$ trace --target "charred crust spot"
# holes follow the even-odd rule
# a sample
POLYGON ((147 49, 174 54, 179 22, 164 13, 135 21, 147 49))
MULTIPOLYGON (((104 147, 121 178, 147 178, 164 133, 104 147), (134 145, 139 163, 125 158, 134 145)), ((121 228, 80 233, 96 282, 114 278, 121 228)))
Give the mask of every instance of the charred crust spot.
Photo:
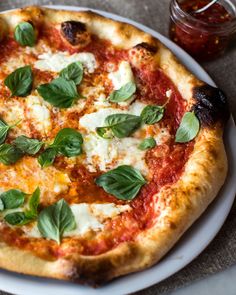
POLYGON ((171 229, 175 230, 177 227, 177 225, 173 222, 171 221, 169 225, 171 229))
POLYGON ((196 192, 200 192, 201 190, 202 189, 198 186, 196 186, 195 189, 196 192))
POLYGON ((0 18, 0 41, 2 41, 6 36, 7 38, 7 34, 8 30, 7 24, 4 20, 0 18))
POLYGON ((61 33, 62 35, 71 45, 76 46, 76 45, 85 46, 90 42, 91 38, 90 34, 88 32, 85 24, 77 21, 66 21, 61 24, 61 33))
POLYGON ((150 66, 152 60, 158 49, 156 46, 145 42, 143 42, 136 45, 129 50, 129 55, 131 62, 132 62, 136 65, 139 64, 145 64, 149 63, 150 66))
POLYGON ((223 91, 218 88, 213 87, 209 85, 202 85, 194 88, 193 92, 193 96, 196 100, 196 104, 192 108, 192 109, 200 121, 202 126, 206 126, 209 127, 213 125, 218 122, 226 123, 229 117, 229 108, 226 96, 223 91))
POLYGON ((134 46, 134 48, 139 50, 140 49, 144 49, 149 52, 149 53, 154 54, 157 52, 157 47, 148 43, 144 42, 140 43, 134 46))
POLYGON ((218 156, 217 150, 213 147, 214 148, 209 149, 209 153, 214 160, 217 160, 218 156))

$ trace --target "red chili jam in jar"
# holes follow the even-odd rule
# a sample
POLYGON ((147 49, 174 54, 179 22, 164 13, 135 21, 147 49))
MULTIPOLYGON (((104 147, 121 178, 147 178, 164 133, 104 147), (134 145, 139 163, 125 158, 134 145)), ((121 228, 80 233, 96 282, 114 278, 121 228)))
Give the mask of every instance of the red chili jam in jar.
POLYGON ((236 0, 220 0, 203 12, 199 13, 195 13, 193 12, 207 5, 212 0, 172 0, 170 6, 170 38, 176 43, 198 60, 211 60, 221 55, 227 47, 231 38, 236 31, 236 0))

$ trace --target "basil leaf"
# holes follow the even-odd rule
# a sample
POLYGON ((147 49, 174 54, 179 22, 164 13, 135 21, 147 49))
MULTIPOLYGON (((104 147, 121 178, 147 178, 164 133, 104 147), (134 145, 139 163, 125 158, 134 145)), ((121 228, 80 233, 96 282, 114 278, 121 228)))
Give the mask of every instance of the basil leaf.
MULTIPOLYGON (((10 224, 13 225, 24 225, 30 222, 36 218, 37 216, 37 212, 39 201, 40 192, 39 188, 37 188, 32 195, 29 204, 29 208, 30 209, 25 212, 16 212, 8 214, 4 217, 5 221, 10 224)), ((0 195, 0 199, 4 205, 4 209, 14 209, 19 207, 23 205, 25 198, 26 194, 18 190, 16 190, 12 189, 0 195)))
POLYGON ((31 90, 32 90, 33 80, 33 75, 32 70, 30 66, 25 66, 19 68, 6 77, 5 81, 4 79, 4 83, 11 91, 11 96, 15 96, 24 97, 30 94, 31 90))
POLYGON ((0 144, 2 144, 6 139, 8 132, 11 127, 7 125, 4 121, 0 120, 0 144))
POLYGON ((109 100, 112 102, 121 102, 125 101, 131 97, 136 91, 136 87, 135 83, 131 82, 129 82, 123 86, 118 90, 113 91, 109 97, 109 100))
POLYGON ((154 138, 152 137, 150 137, 145 139, 140 143, 141 144, 137 147, 141 150, 145 150, 150 149, 156 146, 156 142, 154 138))
POLYGON ((105 139, 112 139, 114 137, 111 130, 110 131, 110 127, 97 127, 96 130, 97 134, 101 137, 105 139))
POLYGON ((76 85, 74 81, 68 81, 61 77, 55 79, 51 82, 46 84, 40 85, 37 89, 39 93, 43 98, 45 100, 54 106, 60 108, 67 108, 71 107, 75 100, 75 99, 79 98, 79 95, 77 91, 76 85))
POLYGON ((9 130, 17 125, 21 120, 17 121, 15 124, 10 126, 5 123, 4 121, 0 120, 0 144, 1 144, 5 141, 9 130))
POLYGON ((19 190, 13 189, 12 189, 5 192, 3 192, 0 196, 0 200, 2 201, 5 210, 8 209, 13 209, 18 208, 22 206, 25 200, 25 196, 26 194, 19 190))
POLYGON ((2 200, 1 199, 0 197, 0 212, 4 210, 4 205, 2 200))
POLYGON ((31 220, 27 218, 27 217, 24 212, 16 212, 8 214, 4 217, 4 220, 8 223, 12 225, 24 225, 30 222, 31 220))
POLYGON ((34 28, 29 22, 22 22, 18 24, 15 29, 14 36, 15 39, 20 45, 25 46, 29 46, 31 47, 35 45, 36 41, 36 36, 34 28))
POLYGON ((1 145, 0 146, 0 162, 6 165, 14 164, 16 162, 23 156, 23 153, 16 147, 12 145, 8 144, 3 144, 1 145))
MULTIPOLYGON (((104 126, 109 130, 109 129, 112 131, 113 135, 119 138, 123 138, 129 136, 139 128, 141 124, 141 118, 137 116, 128 114, 115 114, 107 117, 106 116, 105 123, 108 126, 104 126)), ((99 135, 101 136, 101 129, 98 134, 99 135)))
POLYGON ((44 143, 36 139, 34 139, 27 137, 23 135, 22 135, 18 137, 12 143, 24 153, 31 155, 34 155, 39 152, 44 143))
POLYGON ((35 219, 37 217, 38 213, 38 209, 40 198, 40 190, 38 187, 33 193, 30 199, 29 204, 29 210, 26 211, 25 214, 28 219, 35 219))
POLYGON ((163 118, 164 114, 164 107, 155 105, 149 105, 145 107, 141 113, 141 116, 142 120, 145 124, 152 125, 158 122, 163 118))
POLYGON ((74 81, 76 85, 79 85, 81 83, 83 76, 83 67, 81 63, 82 62, 74 62, 69 65, 64 69, 60 72, 60 77, 64 78, 66 80, 70 80, 74 81))
POLYGON ((198 119, 194 113, 195 112, 186 112, 183 117, 179 127, 176 133, 175 140, 176 142, 181 143, 185 143, 190 141, 196 137, 198 133, 200 128, 200 124, 198 119))
POLYGON ((57 154, 61 154, 67 157, 71 157, 79 155, 82 153, 82 148, 83 138, 81 134, 77 131, 75 129, 69 128, 65 128, 61 130, 60 130, 56 136, 56 137, 52 145, 51 145, 39 156, 38 161, 42 168, 43 167, 47 167, 53 164, 54 161, 57 154))
POLYGON ((130 166, 126 165, 122 165, 117 168, 110 171, 102 175, 95 180, 96 184, 104 189, 108 193, 114 196, 119 199, 124 200, 131 200, 135 198, 141 188, 146 182, 140 172, 136 169, 130 166))
POLYGON ((71 157, 79 155, 82 153, 82 146, 83 140, 82 136, 79 132, 74 129, 70 128, 65 128, 61 130, 60 130, 56 136, 54 142, 51 146, 52 148, 56 148, 58 151, 60 153, 67 157, 71 157))
POLYGON ((51 147, 48 148, 40 155, 38 159, 38 163, 40 164, 42 168, 48 167, 48 166, 52 165, 58 152, 57 149, 53 148, 49 148, 51 147))
POLYGON ((48 238, 54 240, 59 244, 62 237, 65 231, 66 232, 72 230, 76 227, 75 219, 71 209, 64 199, 61 199, 61 200, 40 212, 38 220, 38 228, 43 237, 48 238))

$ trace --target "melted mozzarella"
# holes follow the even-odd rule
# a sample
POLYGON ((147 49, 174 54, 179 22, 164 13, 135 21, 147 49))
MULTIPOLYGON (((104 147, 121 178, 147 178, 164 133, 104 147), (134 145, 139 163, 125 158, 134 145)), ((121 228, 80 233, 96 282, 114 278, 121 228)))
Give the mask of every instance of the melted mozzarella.
POLYGON ((141 140, 131 137, 119 139, 115 138, 111 139, 104 139, 98 136, 95 131, 97 127, 104 126, 104 122, 106 117, 113 114, 122 113, 127 113, 136 115, 140 115, 141 111, 145 106, 145 104, 138 102, 134 102, 127 111, 122 110, 113 108, 105 108, 101 109, 96 112, 84 115, 80 120, 80 126, 84 128, 87 133, 84 137, 84 150, 86 154, 85 164, 90 172, 94 172, 98 169, 102 171, 106 171, 110 169, 114 168, 120 165, 131 165, 136 168, 140 170, 143 174, 148 175, 148 168, 145 162, 145 151, 138 150, 138 146, 141 140))
POLYGON ((140 116, 142 111, 146 105, 146 104, 143 103, 138 101, 136 101, 132 104, 131 104, 128 110, 128 114, 129 113, 133 115, 140 116))
POLYGON ((129 82, 134 82, 134 78, 132 70, 130 65, 129 62, 125 61, 122 61, 119 65, 119 67, 117 71, 109 73, 108 77, 112 81, 114 89, 117 90, 129 82))
MULTIPOLYGON (((122 61, 119 65, 119 67, 117 71, 113 72, 111 72, 108 76, 111 81, 112 81, 114 89, 117 90, 119 89, 126 84, 130 82, 134 82, 134 76, 130 65, 129 62, 125 61, 122 61)), ((134 100, 135 96, 133 95, 132 97, 127 100, 123 102, 119 102, 118 104, 122 106, 126 106, 128 105, 134 100)))
POLYGON ((80 120, 80 126, 86 131, 84 137, 84 149, 86 156, 83 162, 90 172, 96 172, 97 170, 104 171, 115 168, 121 165, 130 165, 139 170, 143 174, 147 176, 148 174, 148 168, 146 164, 145 157, 146 151, 141 151, 138 147, 141 142, 144 138, 152 136, 155 138, 157 145, 161 144, 167 140, 170 135, 167 129, 158 130, 155 126, 151 126, 143 125, 137 133, 141 134, 138 138, 134 137, 128 137, 120 139, 116 138, 110 139, 104 139, 96 134, 96 128, 99 127, 105 126, 105 118, 110 115, 120 113, 127 113, 139 116, 146 105, 140 102, 135 102, 126 110, 108 107, 99 109, 98 111, 83 116, 80 120))
POLYGON ((90 172, 96 172, 98 168, 102 171, 106 171, 112 165, 110 165, 113 161, 113 160, 117 158, 118 154, 117 147, 115 147, 111 144, 113 140, 107 140, 102 138, 95 134, 91 134, 84 136, 84 150, 86 154, 86 159, 85 157, 84 163, 87 167, 90 172))
POLYGON ((172 94, 172 90, 170 89, 166 91, 166 97, 169 98, 170 98, 172 94))
POLYGON ((157 145, 160 145, 169 140, 170 136, 170 134, 167 128, 163 128, 153 136, 155 140, 157 145))
POLYGON ((145 151, 141 151, 138 147, 140 143, 140 140, 135 138, 111 139, 108 140, 100 138, 100 137, 94 134, 95 135, 89 135, 85 137, 84 149, 86 153, 85 165, 86 165, 90 172, 96 172, 98 169, 102 171, 106 171, 114 168, 121 165, 130 165, 139 170, 142 174, 147 175, 148 173, 148 168, 145 161, 145 151))
POLYGON ((103 108, 105 109, 100 109, 96 112, 84 115, 85 116, 81 117, 79 122, 80 126, 84 128, 89 132, 95 132, 96 128, 102 126, 104 126, 104 122, 106 117, 113 114, 122 113, 122 111, 118 109, 108 108, 103 108))
POLYGON ((88 114, 87 114, 82 117, 81 118, 79 122, 81 127, 85 128, 88 132, 94 132, 98 126, 99 127, 104 126, 105 118, 110 115, 115 114, 122 113, 127 114, 132 114, 138 116, 140 115, 143 109, 146 105, 140 102, 134 102, 129 108, 128 110, 123 110, 115 108, 102 108, 95 112, 88 114))
POLYGON ((132 210, 130 209, 132 208, 128 205, 116 205, 113 203, 108 203, 106 204, 91 204, 90 209, 91 207, 92 212, 100 221, 105 219, 108 218, 112 218, 122 213, 123 212, 132 210))
POLYGON ((21 67, 25 66, 24 55, 22 54, 18 56, 10 57, 5 63, 4 61, 1 65, 1 70, 7 73, 10 73, 21 67))
POLYGON ((98 109, 101 107, 108 108, 106 107, 111 107, 111 104, 104 94, 101 94, 97 96, 94 102, 94 106, 98 109))
POLYGON ((3 120, 10 126, 17 124, 14 128, 10 129, 10 133, 15 135, 16 136, 23 134, 27 135, 30 132, 28 124, 25 123, 25 110, 23 102, 19 100, 12 98, 7 101, 7 103, 1 102, 0 101, 0 106, 1 112, 0 110, 1 119, 3 120))
POLYGON ((148 168, 145 161, 145 151, 138 150, 138 146, 141 140, 131 137, 129 138, 115 139, 104 139, 95 134, 90 134, 84 137, 84 150, 86 154, 85 164, 90 172, 94 172, 98 170, 105 171, 109 170, 121 165, 130 165, 140 170, 140 172, 146 175, 148 174, 148 168))
POLYGON ((26 103, 28 110, 28 114, 31 120, 31 121, 35 123, 34 125, 37 130, 46 135, 49 131, 50 133, 51 125, 51 119, 49 107, 47 105, 39 96, 33 95, 31 95, 26 98, 26 103))
MULTIPOLYGON (((130 137, 131 138, 124 138, 120 140, 119 141, 117 145, 118 149, 118 157, 116 162, 116 166, 125 165, 129 165, 137 169, 144 175, 148 175, 148 168, 146 163, 145 156, 146 152, 139 149, 138 147, 141 141, 138 139, 130 137)), ((113 146, 116 146, 115 142, 113 142, 113 146)))
MULTIPOLYGON (((117 205, 113 203, 101 204, 90 204, 83 203, 79 204, 74 204, 70 206, 75 218, 76 225, 75 229, 64 234, 65 237, 70 236, 80 236, 85 234, 91 230, 96 231, 102 230, 104 227, 104 223, 107 219, 115 217, 123 212, 131 210, 131 207, 128 205, 117 205)), ((42 237, 37 227, 37 223, 33 224, 29 225, 22 228, 27 236, 37 238, 42 237)))
POLYGON ((35 223, 32 223, 28 226, 26 226, 22 227, 23 230, 26 235, 32 238, 41 238, 42 236, 38 229, 36 221, 35 223))
POLYGON ((89 231, 89 230, 93 230, 95 231, 103 229, 103 224, 98 221, 95 216, 92 215, 88 204, 83 203, 81 204, 76 204, 71 206, 71 209, 75 217, 76 224, 76 228, 72 231, 65 233, 65 236, 71 236, 82 235, 89 231))
POLYGON ((71 205, 71 209, 75 217, 76 224, 76 228, 72 231, 65 233, 65 236, 71 236, 82 235, 91 230, 96 231, 104 229, 104 222, 109 218, 113 218, 123 212, 128 211, 131 209, 129 205, 117 205, 113 203, 101 204, 90 204, 82 203, 80 204, 75 204, 71 205))
POLYGON ((97 65, 95 57, 92 53, 82 52, 84 53, 76 53, 72 55, 70 55, 66 52, 62 52, 52 53, 48 52, 50 53, 45 53, 41 55, 39 55, 39 60, 35 62, 34 66, 39 69, 44 71, 48 71, 59 72, 70 64, 74 62, 80 61, 83 65, 85 67, 86 67, 89 73, 93 73, 97 65))
POLYGON ((24 114, 24 107, 22 103, 20 101, 13 99, 11 102, 10 100, 6 103, 8 104, 1 103, 0 107, 1 109, 1 117, 5 120, 8 125, 13 125, 18 121, 23 120, 25 115, 24 114))

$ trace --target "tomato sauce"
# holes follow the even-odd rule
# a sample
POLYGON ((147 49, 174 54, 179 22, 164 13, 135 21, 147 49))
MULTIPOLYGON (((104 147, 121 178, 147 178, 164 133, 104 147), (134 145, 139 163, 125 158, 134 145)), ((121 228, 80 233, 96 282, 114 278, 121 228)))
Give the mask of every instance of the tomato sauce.
POLYGON ((20 47, 18 43, 12 38, 14 37, 9 36, 9 38, 3 42, 0 42, 0 63, 4 62, 10 55, 14 55, 20 47))
POLYGON ((141 89, 139 95, 139 100, 146 102, 159 105, 164 105, 168 99, 166 95, 167 91, 171 90, 171 99, 167 104, 165 108, 165 113, 164 122, 171 121, 171 127, 173 127, 175 131, 180 122, 184 112, 185 103, 181 96, 176 87, 166 75, 159 69, 154 71, 150 70, 148 66, 144 66, 140 69, 134 69, 135 76, 137 77, 139 85, 140 85, 139 89, 141 89))
POLYGON ((82 50, 85 52, 91 52, 95 55, 97 60, 98 60, 100 65, 100 69, 106 71, 109 63, 114 63, 118 64, 121 60, 127 60, 128 56, 127 51, 119 48, 114 48, 111 43, 111 42, 106 40, 104 41, 97 38, 99 37, 93 36, 92 41, 92 42, 82 50))
MULTIPOLYGON (((169 143, 159 145, 146 153, 146 161, 152 175, 152 179, 141 190, 137 197, 128 203, 132 209, 106 222, 104 231, 88 233, 85 237, 65 238, 59 247, 54 241, 26 237, 20 228, 15 229, 7 227, 0 229, 1 234, 0 239, 11 245, 32 251, 37 255, 49 259, 55 259, 60 256, 68 256, 74 253, 80 253, 86 255, 95 255, 103 253, 126 241, 131 241, 135 240, 139 233, 151 227, 160 212, 154 211, 154 195, 165 185, 169 185, 176 182, 179 178, 184 169, 185 164, 193 148, 194 143, 184 144, 175 144, 174 139, 174 135, 181 119, 185 111, 185 103, 173 82, 160 69, 152 70, 145 66, 138 68, 132 68, 137 81, 139 91, 137 97, 144 102, 161 105, 167 102, 166 91, 170 90, 172 91, 170 99, 166 106, 164 117, 160 124, 164 127, 167 126, 170 132, 171 136, 169 143)), ((62 157, 58 157, 55 162, 55 167, 62 171, 66 171, 70 177, 71 183, 68 191, 58 196, 59 199, 63 198, 70 203, 91 203, 95 202, 99 203, 110 202, 118 204, 127 204, 127 202, 119 200, 108 194, 94 183, 95 179, 100 173, 91 173, 83 166, 76 164, 71 167, 62 157)), ((93 42, 82 50, 94 53, 99 63, 99 71, 106 71, 107 64, 111 62, 118 65, 119 61, 124 59, 128 59, 127 51, 115 48, 107 41, 97 39, 93 39, 93 42)), ((49 29, 45 30, 43 37, 58 50, 68 50, 71 54, 78 51, 73 49, 62 40, 56 29, 49 29)), ((43 74, 38 70, 34 73, 38 77, 43 74)), ((49 79, 45 73, 44 80, 49 79)))
POLYGON ((115 50, 110 41, 106 40, 100 40, 97 36, 93 35, 90 43, 86 46, 80 49, 72 46, 68 43, 64 41, 58 29, 51 27, 46 26, 41 34, 42 38, 46 41, 51 48, 62 51, 67 51, 71 54, 82 52, 89 52, 95 55, 96 59, 99 63, 99 70, 107 70, 107 64, 110 63, 115 62, 117 63, 122 60, 127 59, 127 51, 122 49, 115 48, 115 50))

